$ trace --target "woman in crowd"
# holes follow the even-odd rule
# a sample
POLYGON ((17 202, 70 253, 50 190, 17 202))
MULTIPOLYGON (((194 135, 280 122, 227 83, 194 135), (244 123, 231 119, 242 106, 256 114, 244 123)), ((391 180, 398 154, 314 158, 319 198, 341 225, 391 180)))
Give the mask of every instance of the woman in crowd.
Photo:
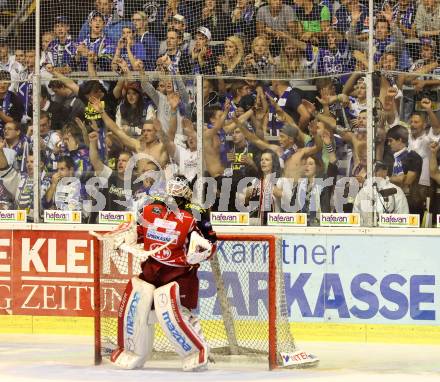
MULTIPOLYGON (((216 75, 221 76, 240 77, 244 75, 244 67, 243 63, 244 53, 244 49, 242 41, 239 37, 235 36, 231 36, 226 39, 224 46, 224 55, 218 57, 218 64, 215 69, 216 75)), ((219 78, 218 81, 218 86, 220 94, 225 94, 227 90, 227 85, 224 79, 219 78)))
POLYGON ((324 182, 328 175, 336 175, 331 172, 335 168, 329 165, 326 175, 324 161, 317 155, 311 155, 304 158, 303 163, 303 173, 304 177, 297 183, 293 191, 292 201, 293 199, 301 209, 298 211, 307 214, 307 221, 309 226, 319 225, 320 213, 323 212, 330 212, 331 208, 330 203, 333 187, 324 187, 324 182))
POLYGON ((143 121, 153 119, 155 116, 155 112, 153 104, 144 99, 141 88, 139 83, 135 82, 131 82, 127 86, 125 95, 121 103, 118 105, 116 113, 116 124, 124 130, 129 136, 140 136, 142 127, 143 121))
POLYGON ((276 212, 280 210, 279 199, 275 195, 280 193, 276 185, 277 179, 279 179, 281 175, 281 170, 279 162, 279 158, 276 153, 271 150, 267 149, 262 152, 260 162, 258 168, 258 177, 254 179, 251 185, 244 190, 245 206, 250 202, 257 205, 257 208, 252 208, 251 217, 258 219, 258 224, 263 225, 267 223, 267 214, 270 212, 276 212))
POLYGON ((226 39, 224 46, 224 55, 219 57, 219 63, 216 68, 216 74, 220 76, 243 76, 243 65, 244 49, 242 41, 239 37, 235 36, 231 36, 226 39))
POLYGON ((248 55, 246 57, 244 61, 245 70, 248 70, 249 68, 256 69, 256 74, 260 76, 269 76, 273 74, 274 70, 274 61, 270 54, 269 48, 269 44, 267 40, 264 36, 257 36, 252 43, 252 52, 248 55))
MULTIPOLYGON (((286 73, 289 78, 305 78, 310 75, 308 68, 308 64, 305 57, 304 49, 307 44, 291 39, 293 40, 288 40, 283 44, 280 55, 275 58, 275 67, 276 71, 282 73, 286 73)), ((307 81, 304 82, 307 84, 307 81)))

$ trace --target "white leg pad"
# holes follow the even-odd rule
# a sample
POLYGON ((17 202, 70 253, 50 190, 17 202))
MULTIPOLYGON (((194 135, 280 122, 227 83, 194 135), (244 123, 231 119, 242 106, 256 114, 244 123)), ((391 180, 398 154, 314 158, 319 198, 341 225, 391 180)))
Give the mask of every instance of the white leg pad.
POLYGON ((154 301, 157 318, 166 336, 174 347, 176 352, 182 357, 182 365, 184 371, 193 371, 205 368, 208 362, 209 348, 203 337, 198 319, 186 308, 181 306, 180 301, 179 286, 176 282, 172 282, 155 290, 154 295, 154 301))
POLYGON ((155 287, 137 277, 133 277, 129 282, 123 295, 118 312, 118 348, 111 354, 111 361, 116 365, 125 369, 130 369, 141 368, 147 360, 151 358, 154 338, 154 326, 148 322, 154 295, 155 287))

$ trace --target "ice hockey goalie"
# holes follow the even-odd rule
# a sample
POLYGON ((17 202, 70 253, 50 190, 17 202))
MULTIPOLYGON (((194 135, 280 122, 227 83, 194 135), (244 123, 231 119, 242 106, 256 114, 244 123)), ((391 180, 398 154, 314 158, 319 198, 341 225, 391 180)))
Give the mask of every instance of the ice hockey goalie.
POLYGON ((202 334, 199 319, 191 311, 197 307, 199 286, 197 274, 199 263, 210 258, 215 251, 216 235, 211 226, 206 211, 190 203, 192 193, 188 180, 183 176, 176 176, 167 182, 167 195, 174 198, 176 208, 170 208, 167 200, 157 197, 143 209, 143 223, 138 225, 138 241, 143 243, 143 249, 150 255, 142 264, 142 273, 137 277, 133 277, 127 285, 118 312, 118 349, 112 353, 111 360, 120 367, 128 369, 141 368, 151 356, 154 336, 154 323, 158 321, 167 337, 182 360, 183 371, 202 370, 207 365, 209 348, 202 334), (197 209, 199 220, 192 214, 197 209))

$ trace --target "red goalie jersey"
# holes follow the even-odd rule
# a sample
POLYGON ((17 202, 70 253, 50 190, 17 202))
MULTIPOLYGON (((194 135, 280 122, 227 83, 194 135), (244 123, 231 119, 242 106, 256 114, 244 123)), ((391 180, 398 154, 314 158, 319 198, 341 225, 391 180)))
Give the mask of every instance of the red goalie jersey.
POLYGON ((178 213, 169 210, 163 200, 156 197, 154 203, 144 207, 143 214, 145 228, 142 224, 138 226, 138 237, 139 241, 143 241, 145 250, 153 250, 171 241, 169 246, 151 256, 155 260, 166 265, 176 267, 195 267, 187 263, 186 258, 191 232, 195 230, 202 236, 215 245, 216 240, 216 236, 209 221, 206 211, 199 207, 189 203, 183 208, 178 209, 178 213), (201 220, 196 220, 192 214, 192 209, 197 209, 201 216, 201 220))

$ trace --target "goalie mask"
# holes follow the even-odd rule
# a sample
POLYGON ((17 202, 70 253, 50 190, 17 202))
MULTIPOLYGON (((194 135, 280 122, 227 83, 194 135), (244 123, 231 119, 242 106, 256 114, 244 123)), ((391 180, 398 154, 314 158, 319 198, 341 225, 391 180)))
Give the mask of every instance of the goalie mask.
POLYGON ((186 177, 182 175, 176 175, 167 182, 166 189, 167 194, 176 198, 181 198, 187 200, 185 201, 190 201, 192 197, 192 191, 190 185, 190 183, 186 177))

